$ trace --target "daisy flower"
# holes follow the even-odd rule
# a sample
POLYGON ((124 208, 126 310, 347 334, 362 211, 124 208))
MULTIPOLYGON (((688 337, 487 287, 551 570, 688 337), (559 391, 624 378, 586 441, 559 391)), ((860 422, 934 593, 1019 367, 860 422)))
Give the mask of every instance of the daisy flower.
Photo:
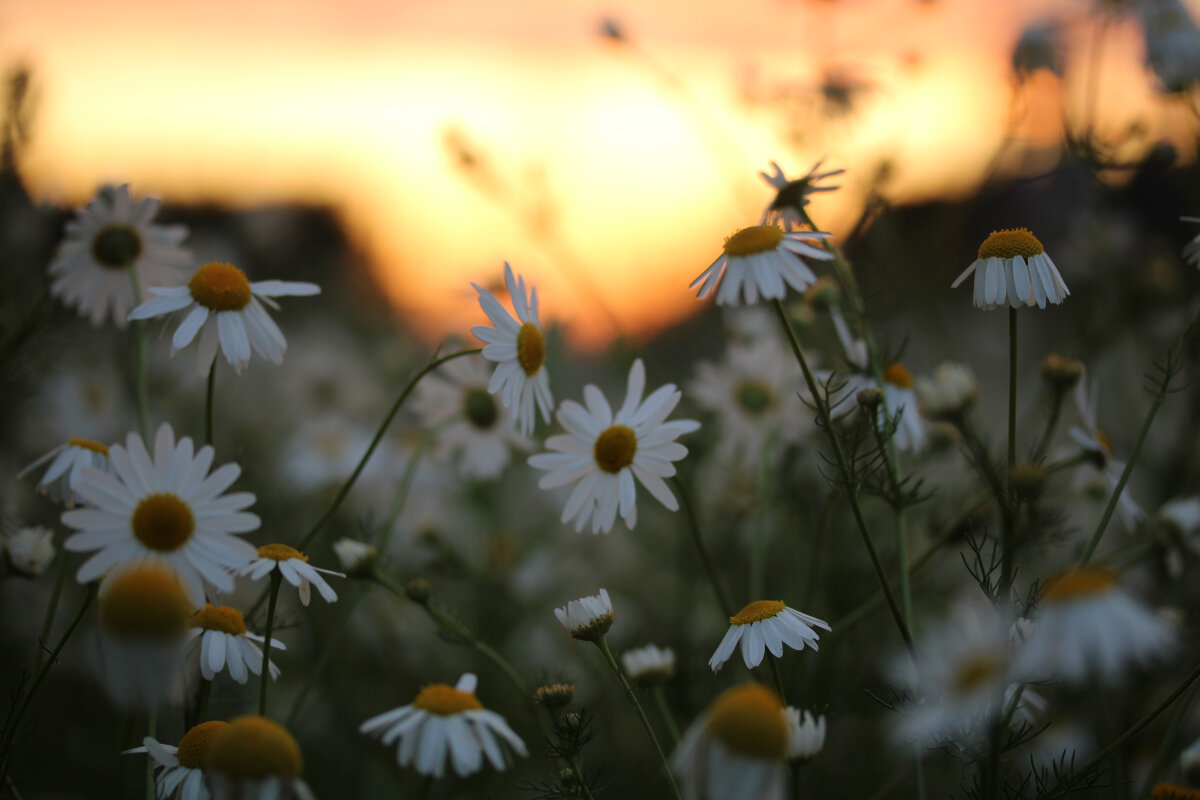
POLYGON ((1082 567, 1058 575, 1046 582, 1039 601, 1034 626, 1016 656, 1015 671, 1026 680, 1043 680, 1056 677, 1075 684, 1083 683, 1093 674, 1104 683, 1114 684, 1129 667, 1148 663, 1165 655, 1173 649, 1176 637, 1173 627, 1162 618, 1123 592, 1117 584, 1117 573, 1103 568, 1082 567))
POLYGON ((145 198, 134 204, 127 184, 119 187, 104 187, 86 207, 76 211, 75 218, 67 223, 65 237, 48 269, 52 280, 50 292, 99 327, 111 310, 112 321, 120 329, 126 328, 128 315, 135 303, 134 281, 141 290, 170 283, 182 278, 184 268, 192 263, 192 255, 179 245, 187 235, 186 227, 153 225, 151 221, 159 209, 160 201, 154 198, 145 198))
POLYGON ((51 563, 55 554, 54 535, 50 529, 42 526, 22 528, 14 534, 3 537, 3 551, 12 570, 20 575, 31 578, 39 577, 51 563))
POLYGON ((187 313, 172 337, 172 356, 200 336, 197 352, 197 374, 204 377, 212 368, 218 345, 235 372, 239 373, 249 362, 252 351, 275 364, 281 364, 286 350, 286 341, 278 326, 263 307, 264 303, 277 311, 278 306, 271 298, 283 296, 310 296, 319 294, 320 288, 313 283, 272 280, 250 283, 242 270, 229 263, 212 261, 200 266, 185 285, 149 289, 154 298, 136 307, 129 315, 129 319, 147 319, 186 309, 187 313))
POLYGON ((235 718, 226 726, 217 730, 209 742, 204 764, 212 799, 217 800, 245 800, 249 798, 272 798, 276 800, 315 800, 315 796, 303 780, 303 763, 299 745, 285 727, 274 721, 258 715, 246 715, 235 718))
POLYGON ((55 448, 27 466, 18 475, 18 479, 23 477, 49 461, 50 465, 37 484, 38 490, 56 502, 60 502, 70 508, 78 502, 76 491, 85 468, 92 467, 111 473, 112 469, 109 463, 109 448, 102 443, 82 438, 70 437, 67 442, 55 448))
POLYGON ((109 453, 115 476, 96 469, 84 469, 77 493, 93 507, 63 512, 63 523, 79 532, 64 540, 65 550, 94 553, 80 567, 76 576, 79 582, 88 583, 112 569, 142 562, 164 563, 177 571, 194 609, 204 604, 206 582, 222 592, 232 591, 234 583, 230 570, 241 569, 255 554, 254 548, 236 536, 259 528, 260 518, 243 510, 256 500, 252 493, 221 494, 240 476, 240 467, 229 462, 208 474, 214 458, 214 448, 206 445, 196 452, 189 436, 177 441, 171 428, 166 422, 158 429, 152 459, 139 435, 130 432, 125 447, 113 445, 109 453))
POLYGON ((142 564, 110 574, 102 583, 99 590, 99 647, 100 663, 106 687, 114 702, 123 709, 130 711, 144 711, 154 707, 176 688, 182 657, 186 620, 193 608, 185 594, 175 571, 161 564, 142 564))
POLYGON ((297 588, 302 605, 308 606, 311 596, 310 585, 315 585, 323 600, 329 603, 337 601, 337 594, 320 575, 323 573, 345 578, 344 573, 322 568, 317 568, 308 564, 308 556, 289 546, 277 543, 259 546, 256 557, 238 571, 240 575, 249 576, 252 581, 258 581, 277 569, 287 582, 297 588))
MULTIPOLYGON (((1114 459, 1111 439, 1098 426, 1098 410, 1099 386, 1097 378, 1089 384, 1085 377, 1076 384, 1074 399, 1084 427, 1072 426, 1068 429, 1068 436, 1090 456, 1092 467, 1100 473, 1109 493, 1115 491, 1125 467, 1125 462, 1114 459)), ((1134 500, 1127 484, 1118 500, 1117 512, 1126 530, 1133 531, 1146 514, 1139 504, 1134 500)))
POLYGON ((979 393, 979 385, 969 367, 958 363, 944 362, 934 370, 932 378, 918 378, 915 383, 915 389, 920 411, 933 420, 950 421, 961 418, 974 405, 979 393))
POLYGON ((736 797, 740 800, 783 800, 787 796, 788 776, 786 765, 790 744, 788 717, 783 703, 774 691, 760 684, 751 683, 729 689, 719 696, 685 733, 671 759, 671 765, 678 776, 685 795, 698 800, 723 800, 736 797))
POLYGON ((1184 555, 1187 550, 1200 556, 1200 543, 1195 535, 1200 531, 1200 497, 1192 496, 1185 498, 1179 498, 1164 504, 1155 515, 1155 537, 1164 549, 1167 572, 1173 578, 1179 578, 1184 572, 1184 555))
POLYGON ((814 627, 830 631, 829 623, 790 608, 782 601, 761 600, 750 603, 729 619, 731 625, 708 664, 715 673, 729 659, 740 642, 743 659, 747 667, 752 669, 761 663, 766 650, 777 658, 782 657, 785 645, 798 651, 803 650, 806 645, 816 651, 819 637, 814 627))
POLYGON ((315 418, 304 418, 302 414, 300 423, 290 430, 287 442, 278 452, 276 463, 284 478, 301 490, 320 490, 332 485, 339 485, 354 471, 371 441, 372 433, 357 422, 341 414, 331 414, 315 418))
MULTIPOLYGON (((1188 263, 1200 268, 1200 235, 1196 235, 1189 243, 1185 245, 1182 253, 1184 258, 1188 263)), ((1200 223, 1200 217, 1181 217, 1181 221, 1200 223)))
POLYGON ((378 558, 378 551, 374 546, 358 540, 345 537, 333 542, 332 549, 342 568, 348 575, 355 576, 369 575, 378 558))
POLYGON ((1070 293, 1052 260, 1045 252, 1042 243, 1026 228, 993 231, 979 247, 977 258, 952 284, 951 288, 957 288, 969 275, 974 274, 974 305, 981 309, 992 309, 1008 305, 1014 308, 1036 305, 1044 309, 1047 303, 1060 304, 1070 293))
MULTIPOLYGON (((226 669, 236 683, 245 684, 248 679, 248 674, 261 675, 263 654, 258 645, 266 642, 265 637, 248 632, 241 612, 229 606, 214 607, 210 602, 188 619, 187 642, 198 641, 199 663, 201 674, 205 680, 212 681, 216 674, 226 669)), ((268 662, 268 670, 272 679, 277 679, 280 671, 273 662, 268 662)), ((286 651, 285 645, 272 636, 271 647, 286 651)))
POLYGON ((824 159, 820 159, 802 178, 791 180, 787 179, 779 165, 775 161, 769 162, 773 173, 759 172, 760 177, 776 190, 776 195, 765 210, 763 223, 781 223, 784 228, 799 227, 805 224, 800 211, 809 201, 808 195, 818 192, 836 191, 840 186, 816 186, 819 181, 844 173, 844 169, 818 172, 824 159))
POLYGON ((692 420, 664 421, 683 397, 673 384, 664 385, 644 399, 645 371, 641 359, 636 359, 631 367, 625 399, 615 416, 599 388, 590 384, 584 387, 586 408, 568 399, 561 406, 555 416, 568 433, 549 437, 545 447, 556 452, 533 455, 527 460, 532 467, 549 471, 539 481, 539 488, 552 489, 572 483, 576 484, 565 505, 561 521, 575 520, 576 531, 581 531, 591 516, 592 533, 610 532, 619 512, 629 530, 635 527, 637 516, 634 477, 660 502, 670 510, 678 510, 678 502, 662 479, 676 474, 673 462, 685 457, 688 449, 674 440, 681 435, 697 430, 700 424, 692 420))
POLYGON ((486 360, 467 356, 447 363, 418 383, 412 405, 426 429, 437 429, 434 456, 444 460, 453 458, 459 474, 467 478, 484 480, 498 478, 510 460, 510 449, 529 449, 529 439, 513 430, 512 410, 498 403, 488 389, 489 373, 486 360))
POLYGON ((789 762, 804 763, 813 759, 823 750, 826 732, 825 716, 815 716, 806 710, 804 711, 788 706, 785 710, 788 729, 788 743, 786 757, 789 762))
POLYGON ((156 778, 156 797, 161 800, 172 797, 178 791, 178 800, 208 800, 210 795, 204 783, 204 761, 212 739, 217 733, 229 724, 224 721, 214 720, 201 723, 193 727, 183 736, 178 747, 164 744, 151 737, 144 737, 143 746, 126 750, 123 754, 146 753, 156 761, 161 768, 156 778))
POLYGON ((402 767, 411 766, 421 774, 437 778, 443 777, 448 761, 456 774, 463 778, 479 771, 487 760, 496 770, 505 770, 511 753, 527 756, 525 744, 500 715, 485 708, 475 695, 477 680, 475 675, 466 672, 455 685, 435 684, 424 686, 412 703, 369 719, 360 726, 361 733, 379 736, 386 747, 396 743, 397 762, 402 767))
POLYGON ((508 424, 519 422, 519 430, 524 437, 532 434, 535 425, 534 410, 535 401, 544 422, 549 422, 553 401, 545 368, 546 345, 539 317, 537 289, 531 286, 527 300, 524 276, 515 276, 510 265, 505 262, 505 281, 516 318, 505 309, 492 293, 473 283, 481 307, 493 325, 472 326, 471 333, 485 343, 482 353, 485 358, 498 364, 487 386, 489 392, 500 396, 504 407, 513 411, 508 424))
POLYGON ((660 648, 651 644, 643 647, 627 651, 622 656, 622 665, 629 680, 632 684, 644 687, 653 687, 669 681, 675 674, 675 654, 671 648, 660 648))
POLYGON ((759 225, 738 230, 725 240, 722 254, 689 285, 691 289, 699 284, 698 297, 704 299, 720 286, 716 300, 717 305, 738 304, 740 294, 748 305, 757 303, 760 296, 765 300, 782 299, 786 293, 785 283, 801 293, 818 278, 800 257, 827 262, 833 258, 832 254, 822 248, 809 244, 809 240, 822 241, 830 237, 829 233, 806 231, 785 233, 778 225, 759 225))
POLYGON ((615 614, 611 600, 606 590, 602 588, 597 595, 570 601, 565 607, 555 609, 556 618, 566 629, 571 638, 587 641, 597 641, 605 635, 615 621, 615 614))

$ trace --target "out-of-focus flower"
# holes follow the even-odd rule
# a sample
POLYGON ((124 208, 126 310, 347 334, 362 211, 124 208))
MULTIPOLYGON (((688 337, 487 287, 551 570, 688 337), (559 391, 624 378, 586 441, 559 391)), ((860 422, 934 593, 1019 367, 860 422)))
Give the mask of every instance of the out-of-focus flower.
MULTIPOLYGON (((1098 426, 1097 406, 1099 395, 1098 381, 1094 379, 1090 384, 1083 378, 1075 387, 1075 402, 1084 427, 1072 426, 1068 429, 1068 436, 1092 457, 1091 466, 1100 473, 1110 493, 1115 491, 1126 462, 1113 459, 1113 448, 1111 440, 1098 426)), ((1117 512, 1123 524, 1128 531, 1135 530, 1139 522, 1146 517, 1145 510, 1134 500, 1126 485, 1118 501, 1117 512)))
POLYGON ((10 567, 16 572, 27 577, 35 578, 41 575, 50 564, 55 554, 54 535, 50 529, 42 526, 22 528, 14 534, 5 536, 3 540, 3 549, 10 567))
POLYGON ((572 638, 587 641, 597 641, 605 635, 615 621, 615 613, 608 592, 602 588, 597 595, 570 601, 565 607, 555 609, 556 617, 572 638))
POLYGON ((358 576, 373 568, 378 557, 378 553, 375 547, 360 541, 344 537, 333 543, 332 548, 342 568, 349 576, 358 576))
POLYGON ((177 790, 179 800, 208 800, 210 795, 204 783, 204 762, 210 742, 217 732, 228 725, 226 721, 212 720, 194 726, 183 736, 178 747, 164 744, 149 736, 144 738, 143 746, 126 750, 125 754, 146 753, 156 761, 161 768, 156 776, 156 797, 163 800, 174 796, 177 790))
POLYGON ((1046 356, 1040 364, 1041 375, 1054 390, 1064 392, 1076 386, 1084 372, 1084 364, 1077 359, 1066 357, 1053 353, 1046 356))
POLYGON ((76 491, 85 468, 91 467, 111 473, 112 469, 109 463, 109 448, 102 443, 82 438, 70 437, 66 443, 58 446, 27 466, 18 475, 18 479, 23 477, 52 459, 49 467, 38 482, 38 490, 56 502, 61 502, 69 508, 74 507, 78 499, 76 491))
POLYGON ((734 652, 740 642, 743 659, 748 668, 758 667, 767 651, 777 658, 782 657, 785 646, 802 651, 806 645, 815 651, 819 637, 814 628, 831 629, 825 621, 788 607, 783 601, 760 600, 750 603, 729 619, 731 625, 708 664, 714 672, 718 671, 734 652))
POLYGON ((826 731, 826 721, 824 716, 816 716, 807 711, 788 706, 786 710, 788 729, 788 744, 786 757, 789 762, 804 763, 816 757, 823 749, 826 731))
POLYGON ((320 575, 323 573, 339 577, 346 577, 343 573, 327 569, 314 567, 308 564, 308 556, 287 545, 276 543, 260 546, 257 551, 257 556, 238 571, 241 576, 249 576, 252 581, 259 581, 277 569, 287 583, 297 588, 301 602, 305 606, 309 605, 311 594, 310 585, 315 585, 322 598, 329 603, 337 601, 337 594, 320 575))
POLYGON ((479 325, 472 327, 472 334, 485 343, 482 353, 485 358, 498 364, 487 386, 488 391, 501 397, 504 407, 511 410, 510 425, 517 421, 522 436, 532 435, 535 424, 534 403, 548 424, 553 403, 545 362, 546 344, 540 321, 536 287, 530 287, 528 300, 523 276, 515 276, 510 265, 505 262, 505 281, 516 315, 516 319, 503 307, 493 294, 474 283, 480 305, 493 326, 479 325))
MULTIPOLYGON (((227 668, 230 675, 237 683, 246 684, 249 674, 261 675, 263 654, 257 644, 265 644, 265 637, 248 632, 241 612, 229 606, 214 607, 211 603, 207 605, 188 618, 188 641, 199 641, 199 663, 201 674, 205 680, 213 680, 216 674, 227 668)), ((268 665, 271 678, 278 678, 279 670, 272 661, 268 665)), ((272 636, 271 646, 281 650, 287 650, 283 643, 272 636)))
POLYGON ((787 233, 777 225, 759 225, 738 230, 725 240, 722 254, 690 284, 690 289, 700 285, 697 296, 703 300, 719 287, 716 300, 717 305, 740 304, 739 295, 746 304, 756 304, 761 296, 764 300, 781 299, 786 295, 786 285, 801 293, 817 280, 816 276, 801 257, 821 261, 832 260, 832 253, 810 243, 813 239, 819 242, 829 238, 829 233, 807 231, 787 233))
POLYGON ((117 187, 106 186, 66 224, 66 235, 49 267, 52 280, 50 292, 99 327, 111 310, 112 321, 120 329, 126 328, 128 315, 135 303, 134 281, 143 293, 147 288, 168 284, 182 278, 184 268, 193 262, 191 254, 179 245, 187 236, 187 227, 154 225, 150 223, 159 208, 160 200, 145 198, 134 204, 127 184, 117 187))
POLYGON ((280 450, 277 464, 282 473, 299 489, 320 489, 332 484, 340 484, 352 473, 370 444, 371 434, 356 422, 341 415, 331 415, 312 419, 303 419, 280 450))
POLYGON ((1138 0, 1133 6, 1142 23, 1146 48, 1145 55, 1146 64, 1158 78, 1161 90, 1167 94, 1185 93, 1200 83, 1200 30, 1186 7, 1178 0, 1138 0))
POLYGON ((1155 515, 1153 528, 1155 537, 1164 549, 1166 566, 1169 575, 1173 578, 1178 578, 1184 573, 1184 550, 1200 555, 1200 544, 1196 535, 1200 530, 1200 497, 1193 496, 1173 500, 1163 505, 1155 515))
POLYGON ((622 656, 622 664, 629 681, 635 685, 646 687, 657 686, 673 678, 675 674, 675 652, 670 648, 661 648, 650 644, 639 648, 627 651, 622 656))
POLYGON ((979 385, 971 370, 965 365, 945 361, 935 369, 932 378, 918 378, 915 385, 916 393, 921 411, 931 419, 942 421, 960 419, 973 405, 979 395, 979 385))
POLYGON ((681 435, 697 430, 700 424, 693 420, 665 420, 683 396, 673 384, 664 385, 644 399, 645 371, 641 359, 636 359, 630 371, 625 399, 615 415, 600 390, 591 383, 583 388, 587 408, 569 400, 563 403, 555 416, 568 433, 550 437, 544 445, 553 452, 533 455, 527 461, 533 467, 549 471, 539 481, 539 487, 547 490, 574 483, 575 487, 567 501, 560 521, 575 520, 577 532, 582 530, 590 515, 593 533, 611 531, 619 512, 628 529, 633 529, 637 521, 635 478, 670 511, 678 510, 678 503, 663 479, 675 475, 674 463, 687 455, 687 448, 675 441, 681 435))
POLYGON ((1025 680, 1044 680, 1056 678, 1079 685, 1092 676, 1106 683, 1115 683, 1129 667, 1160 659, 1174 648, 1176 634, 1168 622, 1127 595, 1117 586, 1117 573, 1103 568, 1085 567, 1059 574, 1046 583, 1039 601, 1034 626, 1016 655, 1014 667, 1017 675, 1025 680))
POLYGON ((411 766, 421 774, 437 778, 443 777, 448 761, 456 774, 465 777, 479 771, 487 760, 497 771, 506 770, 511 753, 527 756, 525 744, 500 715, 485 708, 475 695, 477 680, 475 674, 465 673, 453 687, 446 684, 432 684, 423 688, 412 703, 369 719, 360 726, 361 733, 379 736, 386 747, 396 743, 397 762, 401 766, 411 766))
POLYGON ((1056 267, 1041 243, 1027 228, 993 231, 979 247, 977 259, 953 282, 951 288, 957 288, 969 275, 974 274, 974 306, 983 309, 992 309, 1008 305, 1014 308, 1036 305, 1044 309, 1047 303, 1060 304, 1070 293, 1056 267))
POLYGON ((787 179, 779 165, 773 160, 770 164, 773 173, 760 172, 760 177, 776 190, 776 195, 766 209, 763 220, 764 224, 779 224, 786 230, 804 225, 801 209, 810 202, 808 196, 814 193, 838 190, 839 185, 817 186, 820 181, 844 173, 845 169, 840 169, 818 172, 824 159, 816 162, 804 176, 791 180, 787 179))
POLYGON ((299 746, 287 729, 274 721, 258 715, 246 715, 232 719, 229 725, 216 731, 209 743, 204 765, 214 800, 246 800, 250 798, 273 798, 277 800, 316 800, 314 795, 302 778, 303 764, 299 746))
POLYGON ((312 296, 320 293, 320 288, 313 283, 272 280, 251 283, 242 270, 229 263, 211 261, 200 267, 185 285, 149 289, 154 297, 136 308, 129 315, 130 319, 147 319, 186 309, 187 313, 172 337, 172 356, 200 336, 197 352, 197 375, 205 376, 212 367, 219 344, 228 363, 239 373, 249 362, 252 351, 275 364, 281 364, 287 347, 286 341, 278 326, 264 308, 263 304, 279 309, 272 298, 284 296, 312 296))
POLYGON ((156 434, 153 460, 139 435, 130 432, 123 447, 114 444, 108 452, 116 476, 94 469, 86 469, 77 488, 80 497, 94 507, 63 512, 63 523, 79 531, 64 541, 66 551, 94 553, 78 568, 77 580, 85 584, 113 569, 144 562, 160 562, 176 569, 194 609, 205 602, 205 582, 226 593, 234 588, 230 570, 241 569, 255 554, 254 548, 236 536, 259 528, 260 518, 243 510, 254 503, 255 495, 245 492, 223 495, 241 473, 239 465, 228 463, 209 474, 215 450, 208 445, 195 452, 192 440, 186 436, 177 443, 171 427, 164 422, 156 434))

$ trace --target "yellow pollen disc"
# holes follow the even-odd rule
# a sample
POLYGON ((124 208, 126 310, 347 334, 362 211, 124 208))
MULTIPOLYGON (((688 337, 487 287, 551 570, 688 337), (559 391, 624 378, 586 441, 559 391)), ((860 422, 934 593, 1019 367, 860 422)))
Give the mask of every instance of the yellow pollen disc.
POLYGON ((978 258, 983 259, 995 257, 1004 259, 1019 256, 1026 258, 1044 253, 1044 248, 1041 242, 1026 228, 1017 228, 992 232, 980 246, 978 252, 978 258))
POLYGON ((709 734, 721 741, 728 749, 740 754, 761 759, 781 759, 786 752, 788 739, 787 724, 782 702, 775 692, 760 684, 748 684, 725 691, 711 706, 708 713, 707 727, 709 734))
POLYGON ((998 675, 1000 671, 1000 665, 991 654, 980 654, 961 665, 953 677, 952 684, 955 691, 961 695, 968 694, 984 686, 998 675))
POLYGON ((473 693, 461 691, 445 684, 435 684, 424 687, 413 702, 414 707, 439 716, 451 716, 470 710, 479 710, 484 708, 473 693))
POLYGON ((1200 790, 1182 785, 1169 783, 1158 783, 1153 789, 1151 793, 1153 800, 1200 800, 1200 790))
POLYGON ((220 731, 229 726, 226 721, 214 720, 197 724, 185 734, 178 747, 177 757, 181 766, 194 769, 204 767, 204 760, 213 737, 220 731))
POLYGON ((109 452, 108 447, 98 442, 92 440, 74 437, 69 437, 68 442, 68 446, 83 448, 98 453, 107 457, 109 452))
POLYGON ((903 389, 911 389, 914 384, 913 376, 909 370, 901 364, 897 362, 890 365, 883 371, 883 377, 886 382, 903 389))
POLYGON ((1050 579, 1046 584, 1042 592, 1042 598, 1047 601, 1058 602, 1069 601, 1074 599, 1107 592, 1115 586, 1117 581, 1117 573, 1111 570, 1097 567, 1083 567, 1062 573, 1050 579))
POLYGON ((188 619, 188 627, 219 631, 233 635, 244 635, 247 631, 242 613, 236 609, 228 606, 214 607, 210 602, 188 619))
POLYGON ((297 778, 302 774, 302 760, 299 746, 287 729, 272 720, 256 715, 246 715, 234 719, 227 726, 215 732, 208 746, 205 766, 207 770, 242 779, 260 779, 270 777, 297 778))
POLYGON ((739 230, 725 240, 724 251, 727 256, 742 257, 775 250, 784 239, 784 231, 777 225, 761 225, 746 228, 739 230))
POLYGON ((195 529, 195 518, 189 505, 172 492, 149 494, 141 500, 135 509, 131 519, 131 528, 134 535, 142 544, 151 549, 161 551, 173 551, 178 549, 190 539, 195 529))
POLYGON ((1113 451, 1113 448, 1111 440, 1103 431, 1098 430, 1094 432, 1094 437, 1108 455, 1112 455, 1113 451))
POLYGON ((594 457, 597 464, 602 470, 611 474, 617 474, 622 469, 631 465, 637 450, 637 438, 632 429, 624 425, 614 425, 601 432, 594 443, 594 457))
POLYGON ((119 572, 106 581, 99 603, 100 622, 109 630, 122 635, 164 638, 172 637, 184 631, 185 621, 192 609, 173 570, 162 566, 144 565, 119 572))
POLYGON ((188 288, 194 300, 212 311, 236 311, 245 308, 250 302, 252 296, 250 284, 243 271, 229 263, 212 261, 199 268, 189 281, 188 288))
POLYGON ((545 361, 545 353, 546 347, 544 338, 540 329, 536 323, 527 322, 522 325, 517 338, 517 361, 527 376, 531 377, 537 374, 545 361))
POLYGON ((283 544, 276 543, 262 546, 258 548, 258 556, 264 558, 269 558, 277 561, 281 561, 295 558, 307 562, 308 556, 293 548, 283 544))
POLYGON ((734 616, 729 618, 731 625, 744 625, 771 618, 779 614, 786 608, 786 604, 782 601, 761 600, 750 603, 734 616))

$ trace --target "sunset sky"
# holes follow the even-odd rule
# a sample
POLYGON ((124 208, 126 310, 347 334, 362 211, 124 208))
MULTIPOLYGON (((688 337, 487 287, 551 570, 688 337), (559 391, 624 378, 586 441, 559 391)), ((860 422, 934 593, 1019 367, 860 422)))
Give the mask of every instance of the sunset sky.
MULTIPOLYGON (((600 345, 615 333, 648 334, 699 307, 687 285, 719 252, 724 236, 758 220, 771 194, 756 173, 776 159, 788 175, 801 174, 818 158, 847 170, 841 191, 816 201, 814 217, 837 234, 852 220, 879 165, 886 159, 894 171, 886 193, 899 202, 969 193, 981 181, 1006 130, 1014 95, 1009 53, 1025 25, 1051 14, 1067 23, 1069 58, 1063 81, 1042 76, 1018 95, 1020 142, 1003 168, 1045 163, 1061 130, 1060 96, 1078 120, 1092 26, 1088 3, 1041 0, 895 0, 606 3, 553 0, 406 2, 304 0, 188 3, 0 0, 0 67, 32 66, 38 91, 35 137, 21 167, 39 200, 80 204, 104 181, 121 181, 175 203, 206 201, 241 207, 299 201, 332 206, 362 248, 398 310, 433 336, 481 321, 469 282, 497 282, 505 259, 539 286, 545 316, 569 321, 573 342, 600 345), (830 113, 818 88, 826 74, 844 75, 864 88, 851 113, 830 113), (606 18, 628 33, 622 44, 599 35, 606 18)), ((1137 118, 1148 126, 1142 146, 1170 137, 1187 150, 1188 115, 1155 97, 1142 61, 1139 25, 1126 19, 1108 32, 1097 113, 1100 128, 1119 130, 1137 118)))

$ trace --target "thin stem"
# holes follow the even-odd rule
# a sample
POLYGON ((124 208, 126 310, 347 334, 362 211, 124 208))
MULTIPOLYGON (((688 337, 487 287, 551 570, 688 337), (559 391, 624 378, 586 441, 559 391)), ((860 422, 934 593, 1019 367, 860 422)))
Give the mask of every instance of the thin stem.
POLYGON ((1017 373, 1018 355, 1017 332, 1018 328, 1017 317, 1017 309, 1010 307, 1008 311, 1009 327, 1009 368, 1007 466, 1010 469, 1016 465, 1017 411, 1018 377, 1017 373))
MULTIPOLYGON (((135 321, 137 357, 137 392, 139 432, 143 440, 148 442, 149 375, 148 360, 148 343, 146 329, 148 323, 144 320, 135 321)), ((128 269, 133 290, 135 307, 142 304, 142 294, 136 271, 129 265, 128 269)))
POLYGON ((725 616, 729 617, 734 615, 733 606, 718 577, 701 535, 695 509, 686 486, 677 473, 672 479, 679 492, 687 523, 699 556, 725 616))
POLYGON ((832 446, 843 484, 843 489, 849 502, 856 524, 869 556, 878 581, 900 634, 908 650, 913 652, 913 641, 902 613, 893 595, 859 504, 857 489, 851 469, 837 434, 828 405, 821 393, 793 328, 780 301, 776 299, 773 303, 777 316, 784 328, 795 356, 800 366, 817 410, 821 427, 825 430, 832 446))
POLYGON ((768 654, 767 661, 779 696, 785 705, 787 704, 786 695, 782 678, 781 672, 778 665, 778 660, 772 654, 768 654))
POLYGON ((658 739, 641 705, 632 689, 619 668, 604 637, 600 637, 595 643, 605 659, 610 669, 635 710, 660 759, 664 769, 674 797, 678 800, 683 800, 677 786, 669 763, 658 739))
POLYGON ((294 730, 299 711, 307 697, 327 667, 333 656, 338 650, 338 646, 343 636, 349 628, 348 624, 356 608, 367 592, 359 590, 352 599, 344 603, 343 612, 332 634, 323 644, 317 658, 309 670, 305 682, 294 699, 287 715, 285 727, 294 730))
POLYGON ((1065 391, 1056 387, 1053 390, 1051 399, 1050 412, 1045 425, 1034 449, 1033 461, 1038 462, 1044 458, 1054 431, 1057 426, 1066 395, 1065 391))
POLYGON ((1145 800, 1151 796, 1151 792, 1159 775, 1167 765, 1175 748, 1175 744, 1181 725, 1197 695, 1200 690, 1200 683, 1196 683, 1190 689, 1187 696, 1174 713, 1166 731, 1163 736, 1158 750, 1138 796, 1138 800, 1145 800))
MULTIPOLYGON (((145 796, 146 800, 155 800, 155 790, 154 771, 156 763, 153 757, 148 756, 145 765, 145 796)), ((157 706, 153 706, 149 712, 147 737, 154 739, 157 735, 157 724, 158 710, 157 706)))
MULTIPOLYGON (((911 591, 911 579, 908 561, 907 534, 907 518, 902 505, 903 496, 896 449, 892 437, 885 438, 879 422, 878 414, 872 410, 870 423, 877 447, 888 465, 888 475, 892 495, 890 500, 895 512, 895 533, 901 602, 905 623, 911 628, 913 615, 911 591)), ((886 405, 886 394, 885 392, 883 410, 885 415, 890 413, 886 405)))
POLYGON ((650 690, 655 701, 672 741, 672 746, 677 746, 680 739, 680 732, 676 721, 667 702, 665 695, 661 686, 655 686, 650 690))
POLYGON ((383 526, 381 536, 376 546, 377 550, 381 553, 385 552, 396 523, 405 504, 421 458, 427 448, 433 442, 433 434, 428 434, 421 439, 409 459, 397 489, 393 502, 383 526))
POLYGON ((205 445, 211 445, 213 441, 214 419, 214 400, 215 374, 217 366, 217 360, 215 356, 207 377, 206 396, 205 425, 205 445))
POLYGON ((263 649, 259 701, 259 716, 266 716, 267 689, 270 682, 269 661, 275 612, 282 576, 277 567, 271 574, 269 593, 269 602, 264 634, 265 640, 263 649))
POLYGON ((43 662, 45 653, 45 643, 49 637, 68 570, 68 560, 65 553, 60 553, 57 573, 38 641, 36 660, 36 668, 40 668, 43 662))
POLYGON ((594 800, 594 796, 584 776, 582 768, 576 755, 572 755, 567 759, 569 767, 575 776, 578 785, 583 791, 587 800, 594 800))

